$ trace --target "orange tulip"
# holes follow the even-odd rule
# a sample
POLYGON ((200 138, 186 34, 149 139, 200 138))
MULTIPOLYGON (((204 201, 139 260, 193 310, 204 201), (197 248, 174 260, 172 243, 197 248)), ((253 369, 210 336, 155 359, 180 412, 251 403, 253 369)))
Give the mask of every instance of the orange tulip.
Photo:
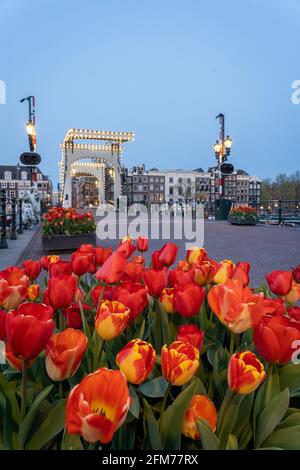
POLYGON ((171 314, 176 312, 176 310, 174 306, 174 288, 165 288, 162 292, 159 299, 164 308, 167 313, 171 314))
POLYGON ((26 298, 27 292, 27 288, 29 283, 29 279, 24 270, 17 267, 8 267, 8 268, 0 272, 0 306, 7 310, 15 309, 26 298))
POLYGON ((66 410, 66 429, 68 434, 80 434, 86 442, 94 442, 99 441, 103 444, 109 443, 112 439, 115 433, 123 423, 125 419, 130 406, 131 400, 126 380, 122 372, 105 368, 101 368, 95 372, 86 376, 77 386, 72 389, 67 401, 66 410))
POLYGON ((105 300, 101 304, 97 312, 95 320, 95 328, 100 338, 107 341, 112 339, 118 336, 123 332, 127 325, 130 317, 130 309, 121 303, 122 302, 105 300))
POLYGON ((274 309, 270 303, 264 296, 263 294, 255 294, 248 288, 243 288, 241 281, 235 280, 228 280, 226 283, 215 286, 211 288, 208 294, 208 302, 210 307, 220 321, 224 324, 233 332, 237 334, 241 333, 252 327, 256 326, 265 314, 273 312, 274 309))
POLYGON ((52 336, 49 341, 46 348, 46 369, 49 376, 53 381, 60 381, 72 377, 77 372, 87 348, 88 340, 82 331, 68 328, 63 331, 52 336))
POLYGON ((142 384, 147 378, 155 365, 156 353, 151 344, 139 339, 133 339, 119 351, 116 357, 116 361, 121 371, 125 374, 127 381, 133 384, 142 384))
POLYGON ((185 436, 194 440, 200 440, 200 433, 198 429, 197 422, 199 420, 205 420, 214 433, 216 429, 217 419, 217 412, 216 408, 214 404, 207 396, 203 395, 195 395, 192 399, 188 409, 185 414, 182 429, 182 434, 185 436))
POLYGON ((36 301, 38 299, 40 292, 40 286, 37 284, 32 284, 28 287, 27 292, 27 298, 32 302, 36 301))
POLYGON ((174 385, 180 386, 186 383, 194 376, 198 369, 200 364, 199 361, 199 350, 190 344, 179 341, 175 341, 168 346, 163 346, 161 356, 161 365, 164 378, 174 385))
POLYGON ((263 364, 258 359, 255 354, 249 351, 244 351, 246 352, 236 353, 231 356, 228 368, 228 387, 239 394, 248 394, 256 390, 265 379, 266 375, 263 364))

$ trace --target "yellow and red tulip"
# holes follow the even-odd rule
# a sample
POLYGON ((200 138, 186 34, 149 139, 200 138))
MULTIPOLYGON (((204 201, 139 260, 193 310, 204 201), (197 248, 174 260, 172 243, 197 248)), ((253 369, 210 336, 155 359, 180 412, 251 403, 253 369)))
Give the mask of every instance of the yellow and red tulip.
POLYGON ((159 299, 161 304, 162 304, 164 309, 167 313, 171 314, 176 312, 176 310, 174 306, 174 288, 165 288, 162 292, 159 299))
POLYGON ((231 356, 228 368, 228 384, 229 388, 239 394, 248 394, 256 390, 265 379, 266 375, 263 364, 260 362, 255 354, 249 351, 236 353, 231 356))
POLYGON ((154 366, 156 357, 156 352, 151 344, 139 339, 133 339, 119 351, 116 357, 117 364, 121 371, 125 374, 127 381, 133 384, 141 384, 147 379, 154 366))
POLYGON ((125 305, 118 301, 114 301, 104 300, 101 304, 97 312, 95 320, 95 328, 100 338, 106 341, 110 340, 118 336, 123 332, 127 325, 130 317, 130 310, 125 305))
POLYGON ((29 284, 29 279, 24 270, 14 266, 15 267, 10 267, 0 272, 0 306, 7 310, 15 309, 26 298, 27 292, 27 288, 29 284))
POLYGON ((192 345, 181 341, 175 341, 168 346, 163 346, 161 356, 161 365, 164 378, 173 385, 179 386, 186 383, 194 376, 198 369, 200 364, 199 359, 200 355, 199 350, 192 345))

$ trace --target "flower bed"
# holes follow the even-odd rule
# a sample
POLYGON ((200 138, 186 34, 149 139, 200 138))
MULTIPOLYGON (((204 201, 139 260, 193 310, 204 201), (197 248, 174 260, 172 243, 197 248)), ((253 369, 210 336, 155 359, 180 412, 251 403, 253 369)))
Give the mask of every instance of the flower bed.
POLYGON ((253 289, 248 286, 250 265, 246 262, 235 264, 228 259, 219 263, 209 257, 203 247, 187 251, 186 258, 173 267, 178 249, 170 242, 152 254, 152 267, 145 267, 143 253, 148 247, 147 239, 139 239, 136 244, 127 237, 113 253, 111 249, 83 245, 65 262, 55 255, 25 261, 21 267, 10 267, 0 273, 0 340, 4 341, 6 364, 0 364, 0 409, 5 419, 0 420, 0 449, 148 449, 186 450, 221 449, 300 448, 300 365, 298 360, 300 336, 300 309, 296 304, 300 298, 300 267, 290 271, 273 271, 267 275, 268 287, 253 289), (43 269, 45 276, 45 288, 35 282, 43 269))
POLYGON ((43 217, 42 232, 42 244, 45 251, 59 251, 77 249, 83 244, 95 244, 96 240, 96 235, 95 233, 96 227, 93 215, 89 212, 81 214, 72 208, 67 209, 59 207, 51 208, 43 217))
POLYGON ((230 211, 228 218, 228 222, 234 225, 256 225, 257 221, 257 213, 255 209, 247 206, 237 206, 230 211))

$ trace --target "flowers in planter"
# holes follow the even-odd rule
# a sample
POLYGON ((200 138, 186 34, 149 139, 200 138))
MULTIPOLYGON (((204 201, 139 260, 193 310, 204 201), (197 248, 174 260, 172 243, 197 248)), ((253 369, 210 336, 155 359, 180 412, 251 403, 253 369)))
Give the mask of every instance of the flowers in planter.
POLYGON ((232 208, 229 214, 229 221, 230 219, 234 220, 238 220, 242 222, 249 221, 251 221, 255 223, 257 220, 257 212, 255 208, 246 206, 245 205, 242 205, 232 208))
POLYGON ((49 209, 47 213, 43 215, 41 234, 46 237, 51 237, 52 235, 61 234, 68 236, 77 234, 94 233, 96 229, 96 227, 93 215, 89 212, 79 213, 73 208, 54 207, 54 208, 49 209))
POLYGON ((236 263, 227 259, 219 262, 209 257, 205 249, 195 247, 186 253, 185 259, 177 260, 178 250, 174 244, 168 243, 153 253, 149 265, 142 255, 149 247, 146 239, 133 240, 127 236, 115 250, 84 244, 65 261, 55 255, 25 261, 22 267, 9 267, 0 273, 0 341, 4 341, 5 364, 0 364, 0 409, 5 409, 5 425, 0 421, 0 449, 104 449, 156 449, 181 450, 221 449, 256 449, 265 448, 300 449, 299 431, 300 363, 300 288, 299 267, 286 270, 277 269, 266 275, 267 285, 254 289, 250 281, 250 264, 244 261, 236 263))

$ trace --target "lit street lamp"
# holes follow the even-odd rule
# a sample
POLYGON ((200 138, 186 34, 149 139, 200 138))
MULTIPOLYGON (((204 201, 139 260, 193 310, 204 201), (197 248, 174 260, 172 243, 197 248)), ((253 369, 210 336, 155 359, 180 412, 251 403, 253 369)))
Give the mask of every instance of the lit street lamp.
POLYGON ((221 113, 215 118, 220 120, 220 131, 219 138, 214 145, 215 156, 218 162, 219 185, 219 189, 218 193, 219 195, 219 199, 222 199, 223 195, 223 174, 231 174, 233 170, 232 164, 224 164, 227 160, 231 150, 232 144, 232 140, 228 134, 225 138, 225 115, 221 113))

